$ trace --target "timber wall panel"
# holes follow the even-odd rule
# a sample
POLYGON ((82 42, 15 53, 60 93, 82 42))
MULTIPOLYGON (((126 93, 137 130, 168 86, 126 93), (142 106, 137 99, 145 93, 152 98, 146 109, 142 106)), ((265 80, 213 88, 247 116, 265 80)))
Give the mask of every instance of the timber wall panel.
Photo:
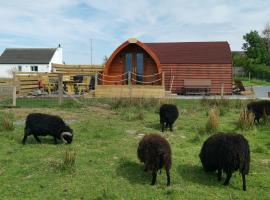
POLYGON ((223 81, 224 85, 224 93, 228 94, 232 94, 232 64, 162 64, 162 71, 165 72, 165 86, 166 90, 170 90, 170 84, 174 75, 174 79, 172 87, 172 93, 179 93, 183 92, 184 88, 184 79, 211 79, 211 91, 210 89, 211 94, 220 94, 221 90, 221 85, 223 81))

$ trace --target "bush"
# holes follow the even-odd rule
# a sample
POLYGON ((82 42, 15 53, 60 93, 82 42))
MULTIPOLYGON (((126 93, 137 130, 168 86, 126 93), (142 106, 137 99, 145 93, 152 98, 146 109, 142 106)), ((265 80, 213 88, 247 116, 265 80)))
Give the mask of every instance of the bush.
POLYGON ((250 112, 245 108, 244 107, 240 113, 240 115, 237 123, 237 127, 242 130, 248 130, 253 128, 254 126, 254 114, 251 112, 250 112))
POLYGON ((205 131, 208 133, 213 133, 217 131, 219 126, 219 111, 217 107, 215 107, 211 109, 208 114, 208 119, 205 127, 205 131))

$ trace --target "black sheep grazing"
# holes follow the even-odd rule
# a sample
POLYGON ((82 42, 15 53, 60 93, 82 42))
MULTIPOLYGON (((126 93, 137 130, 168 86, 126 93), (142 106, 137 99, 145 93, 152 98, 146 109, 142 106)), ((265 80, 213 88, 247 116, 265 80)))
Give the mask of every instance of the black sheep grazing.
POLYGON ((151 185, 155 185, 158 170, 163 169, 161 168, 165 167, 167 178, 167 186, 171 185, 170 184, 170 170, 172 162, 171 161, 171 149, 169 144, 167 140, 159 135, 157 134, 148 134, 150 135, 145 135, 139 143, 139 145, 137 151, 137 155, 140 161, 144 163, 145 165, 145 171, 151 171, 152 173, 152 181, 151 185))
POLYGON ((254 122, 257 121, 259 123, 260 118, 264 116, 264 115, 269 116, 270 114, 270 101, 266 100, 262 100, 258 101, 252 102, 247 105, 247 109, 254 114, 254 122))
POLYGON ((179 115, 178 109, 177 109, 176 105, 168 104, 163 104, 160 108, 159 114, 160 116, 160 123, 162 126, 162 133, 164 130, 164 125, 166 128, 170 127, 170 131, 172 131, 172 126, 174 122, 175 122, 179 115))
POLYGON ((55 144, 57 144, 57 139, 62 140, 66 143, 70 144, 72 142, 73 136, 73 130, 68 126, 65 123, 61 118, 57 116, 39 113, 32 113, 27 116, 26 121, 26 125, 24 131, 24 137, 21 143, 25 144, 26 140, 29 135, 33 135, 37 141, 37 142, 41 142, 38 136, 44 136, 49 135, 53 136, 55 144))
POLYGON ((218 179, 220 182, 222 175, 222 171, 226 173, 227 175, 226 179, 223 185, 228 185, 233 172, 239 170, 242 176, 243 190, 246 191, 246 182, 245 175, 249 174, 250 157, 250 153, 248 141, 241 134, 231 133, 219 133, 209 137, 204 143, 201 150, 200 155, 199 154, 204 170, 207 172, 215 171, 218 170, 218 179))

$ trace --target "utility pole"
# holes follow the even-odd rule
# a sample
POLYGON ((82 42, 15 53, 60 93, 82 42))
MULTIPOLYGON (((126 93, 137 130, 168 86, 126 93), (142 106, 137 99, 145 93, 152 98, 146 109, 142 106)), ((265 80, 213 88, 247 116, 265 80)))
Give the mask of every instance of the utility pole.
POLYGON ((90 44, 91 56, 91 68, 92 66, 92 37, 90 40, 90 44))

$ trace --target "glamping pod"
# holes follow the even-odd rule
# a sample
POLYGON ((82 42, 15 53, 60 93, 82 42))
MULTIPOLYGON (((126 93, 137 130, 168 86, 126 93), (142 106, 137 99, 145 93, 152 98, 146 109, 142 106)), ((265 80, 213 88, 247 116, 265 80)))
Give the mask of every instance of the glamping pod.
POLYGON ((103 73, 99 75, 99 82, 102 85, 123 85, 154 86, 163 85, 165 90, 173 93, 184 94, 193 93, 195 94, 203 92, 210 94, 219 94, 222 92, 225 94, 232 94, 232 64, 231 51, 228 42, 179 42, 157 43, 143 43, 134 38, 132 38, 120 45, 112 54, 107 61, 104 68, 103 73))

